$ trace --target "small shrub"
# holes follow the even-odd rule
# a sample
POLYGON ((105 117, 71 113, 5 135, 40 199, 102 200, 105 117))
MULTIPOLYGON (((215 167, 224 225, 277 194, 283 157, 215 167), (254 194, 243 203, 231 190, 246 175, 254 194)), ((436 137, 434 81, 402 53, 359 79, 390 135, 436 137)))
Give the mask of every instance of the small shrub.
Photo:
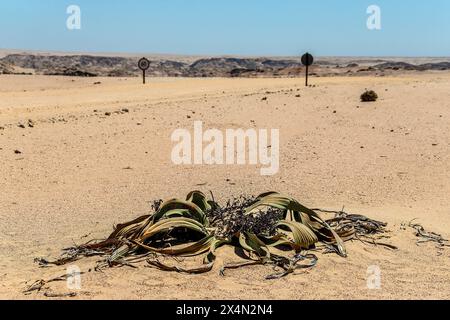
POLYGON ((361 96, 361 101, 364 102, 373 102, 377 101, 378 97, 377 93, 376 92, 372 90, 367 90, 369 91, 365 91, 361 96))

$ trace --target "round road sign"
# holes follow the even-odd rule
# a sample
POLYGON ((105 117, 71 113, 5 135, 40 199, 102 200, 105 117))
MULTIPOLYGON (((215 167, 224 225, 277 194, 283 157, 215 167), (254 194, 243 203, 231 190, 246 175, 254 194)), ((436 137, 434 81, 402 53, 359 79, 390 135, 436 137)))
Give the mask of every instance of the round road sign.
POLYGON ((138 63, 138 67, 143 71, 147 70, 148 68, 149 70, 150 65, 150 61, 148 59, 144 58, 140 59, 138 63))
POLYGON ((313 56, 311 54, 307 53, 303 55, 301 59, 302 64, 306 66, 311 66, 313 64, 314 60, 313 56))

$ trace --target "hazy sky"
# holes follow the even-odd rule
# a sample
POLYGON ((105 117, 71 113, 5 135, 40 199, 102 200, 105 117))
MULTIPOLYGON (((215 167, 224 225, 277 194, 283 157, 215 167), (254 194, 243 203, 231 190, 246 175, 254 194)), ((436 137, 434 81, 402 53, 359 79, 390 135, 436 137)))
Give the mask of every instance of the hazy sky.
POLYGON ((63 0, 0 0, 0 48, 69 51, 128 52, 168 53, 181 54, 295 55, 308 50, 316 55, 389 56, 450 56, 450 0, 444 0, 277 0, 63 0), (66 26, 67 15, 66 10, 69 5, 78 5, 81 9, 81 30, 69 30, 66 26), (381 8, 381 30, 369 30, 366 25, 368 6, 375 4, 381 8))

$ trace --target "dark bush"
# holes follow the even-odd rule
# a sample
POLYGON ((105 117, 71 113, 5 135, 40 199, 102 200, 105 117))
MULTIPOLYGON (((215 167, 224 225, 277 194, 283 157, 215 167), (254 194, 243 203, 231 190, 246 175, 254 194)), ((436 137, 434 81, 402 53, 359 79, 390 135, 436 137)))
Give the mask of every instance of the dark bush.
POLYGON ((372 90, 367 90, 369 91, 365 91, 361 96, 361 101, 364 102, 373 102, 377 101, 378 97, 377 93, 376 92, 372 90))

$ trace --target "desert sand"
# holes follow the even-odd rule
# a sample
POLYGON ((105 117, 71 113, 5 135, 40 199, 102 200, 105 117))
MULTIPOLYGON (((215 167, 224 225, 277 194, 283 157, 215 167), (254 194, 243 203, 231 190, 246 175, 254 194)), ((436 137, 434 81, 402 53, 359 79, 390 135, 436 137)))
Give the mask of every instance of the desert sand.
MULTIPOLYGON (((218 261, 212 273, 197 275, 169 273, 146 267, 108 269, 102 273, 93 271, 97 258, 75 262, 83 271, 82 288, 73 299, 450 299, 450 247, 440 253, 433 244, 416 245, 415 231, 401 226, 415 218, 428 230, 450 237, 450 72, 426 72, 383 77, 355 77, 311 78, 314 87, 304 88, 302 79, 191 79, 151 78, 144 87, 139 78, 86 78, 2 75, 0 82, 0 298, 27 299, 43 299, 42 292, 25 295, 21 292, 35 280, 52 278, 65 273, 65 267, 40 268, 32 261, 37 257, 55 258, 63 248, 108 236, 114 225, 149 212, 151 199, 183 198, 191 190, 212 191, 219 202, 241 194, 257 194, 273 190, 292 196, 307 206, 339 210, 344 206, 346 211, 388 222, 391 238, 385 241, 398 246, 397 251, 355 242, 347 243, 349 258, 320 254, 318 265, 313 269, 273 281, 263 280, 272 268, 260 266, 228 271, 225 277, 219 276, 218 271, 223 261, 237 261, 237 257, 229 247, 219 250, 218 261), (280 172, 276 175, 263 177, 256 166, 176 166, 171 163, 171 133, 178 128, 191 129, 195 120, 201 120, 208 128, 280 128, 280 172), (378 265, 382 271, 381 289, 371 291, 366 285, 368 266, 378 265), (374 103, 360 103, 359 97, 366 87, 377 91, 381 99, 374 103)), ((64 282, 49 285, 55 293, 68 293, 64 282)))

